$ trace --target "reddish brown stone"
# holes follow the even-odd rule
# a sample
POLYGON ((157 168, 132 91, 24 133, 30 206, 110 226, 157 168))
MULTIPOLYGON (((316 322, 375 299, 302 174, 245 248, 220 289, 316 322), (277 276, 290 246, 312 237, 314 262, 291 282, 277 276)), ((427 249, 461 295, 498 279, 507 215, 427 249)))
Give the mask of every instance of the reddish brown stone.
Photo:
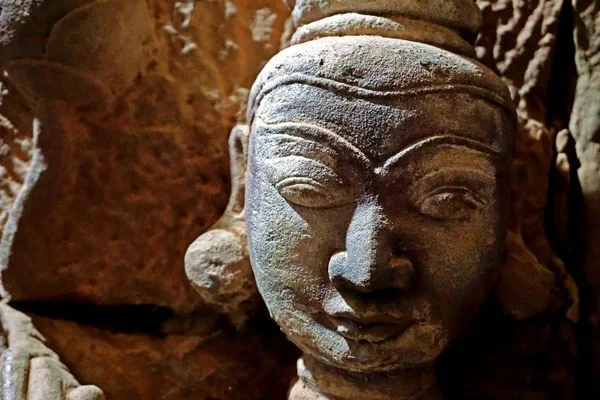
POLYGON ((6 5, 4 27, 23 20, 25 25, 16 24, 16 31, 30 29, 36 36, 52 30, 47 46, 32 46, 24 55, 23 38, 9 29, 1 31, 0 52, 6 65, 12 66, 7 79, 20 89, 10 88, 11 103, 23 95, 30 106, 17 109, 12 104, 0 108, 20 133, 8 141, 14 149, 18 140, 30 137, 33 117, 40 119, 39 148, 46 168, 30 194, 22 191, 30 155, 18 166, 7 159, 2 165, 17 182, 7 189, 2 205, 5 215, 14 215, 20 192, 24 209, 13 241, 11 236, 3 244, 10 266, 3 276, 4 285, 15 300, 39 301, 56 300, 80 301, 98 304, 152 304, 170 307, 180 312, 191 312, 202 302, 185 278, 183 263, 185 250, 194 238, 213 224, 225 208, 229 190, 227 138, 232 126, 243 117, 248 90, 263 62, 276 52, 287 14, 286 6, 279 0, 208 2, 137 1, 88 1, 28 2, 6 5), (75 36, 80 39, 76 46, 71 42, 75 36))
POLYGON ((102 388, 108 400, 142 399, 153 400, 208 400, 257 400, 267 399, 278 400, 284 398, 294 372, 294 354, 289 345, 275 327, 268 324, 260 331, 255 331, 244 334, 232 334, 221 331, 205 334, 173 335, 162 337, 143 334, 129 334, 119 333, 66 321, 33 316, 35 325, 48 341, 49 346, 57 352, 62 360, 83 383, 93 383, 102 388))

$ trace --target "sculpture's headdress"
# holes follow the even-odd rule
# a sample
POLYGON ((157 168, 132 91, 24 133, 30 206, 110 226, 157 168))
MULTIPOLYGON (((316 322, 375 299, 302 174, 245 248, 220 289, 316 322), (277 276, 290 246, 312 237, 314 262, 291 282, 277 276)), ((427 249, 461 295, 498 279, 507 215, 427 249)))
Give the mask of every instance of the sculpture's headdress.
POLYGON ((292 0, 287 2, 293 7, 293 19, 297 30, 292 40, 293 45, 321 37, 332 36, 372 35, 407 40, 429 44, 460 54, 473 56, 472 43, 476 37, 481 23, 480 11, 473 0, 330 0, 292 0))
POLYGON ((278 54, 266 65, 253 87, 249 103, 248 118, 251 125, 261 102, 270 93, 289 84, 303 83, 368 97, 390 97, 432 92, 465 92, 481 97, 498 105, 514 120, 514 110, 509 91, 497 75, 474 59, 473 43, 481 22, 480 12, 474 0, 289 0, 288 4, 293 7, 292 16, 297 29, 292 39, 292 46, 278 54))

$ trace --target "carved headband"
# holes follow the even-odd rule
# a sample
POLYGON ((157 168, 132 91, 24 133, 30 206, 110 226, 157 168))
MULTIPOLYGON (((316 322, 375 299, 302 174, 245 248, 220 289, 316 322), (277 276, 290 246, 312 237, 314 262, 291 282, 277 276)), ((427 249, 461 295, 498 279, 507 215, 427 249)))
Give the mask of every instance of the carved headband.
POLYGON ((429 45, 396 39, 368 36, 345 36, 323 38, 293 46, 281 52, 266 65, 253 87, 249 100, 248 113, 248 122, 252 124, 259 105, 267 94, 272 92, 278 88, 297 83, 325 88, 334 92, 363 97, 386 97, 411 96, 436 92, 448 92, 467 93, 484 99, 502 108, 511 119, 516 122, 513 104, 508 90, 501 80, 490 70, 476 61, 429 45))
POLYGON ((332 92, 348 94, 363 98, 390 98, 408 96, 414 96, 422 94, 445 92, 452 92, 467 93, 487 100, 511 112, 513 106, 511 101, 487 89, 472 85, 466 84, 443 84, 428 86, 417 86, 400 90, 380 91, 372 90, 340 82, 330 79, 326 79, 298 73, 274 79, 265 84, 251 101, 252 112, 249 113, 249 123, 252 124, 256 114, 256 110, 264 97, 273 91, 286 85, 303 84, 331 90, 332 92))

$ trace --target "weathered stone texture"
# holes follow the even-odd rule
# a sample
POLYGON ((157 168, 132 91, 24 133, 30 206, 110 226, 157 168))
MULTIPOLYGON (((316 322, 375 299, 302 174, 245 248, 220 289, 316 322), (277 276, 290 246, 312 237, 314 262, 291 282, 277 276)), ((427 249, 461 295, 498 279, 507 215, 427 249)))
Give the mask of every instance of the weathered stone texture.
MULTIPOLYGON (((40 147, 48 166, 27 201, 12 248, 9 267, 2 279, 14 300, 84 301, 99 304, 151 304, 168 306, 183 313, 193 310, 202 301, 186 281, 182 263, 186 245, 215 222, 227 203, 228 186, 227 135, 234 123, 243 118, 248 89, 263 62, 277 51, 286 15, 285 5, 277 0, 209 2, 135 1, 94 0, 90 1, 25 2, 32 19, 23 22, 32 26, 34 46, 23 46, 30 41, 3 31, 3 62, 9 73, 8 80, 18 86, 34 112, 25 113, 1 109, 20 131, 27 132, 31 125, 16 123, 33 116, 41 119, 40 147)), ((14 3, 3 2, 5 26, 21 17, 14 3)), ((5 201, 5 210, 12 208, 12 201, 5 201)))
MULTIPOLYGON (((3 271, 7 267, 12 245, 22 211, 29 193, 35 185, 45 164, 38 146, 39 133, 40 129, 39 121, 34 122, 24 104, 19 102, 19 97, 10 94, 6 86, 1 84, 0 102, 2 109, 12 111, 14 123, 1 114, 0 117, 0 225, 2 233, 0 240, 0 266, 3 271), (20 125, 20 129, 15 128, 20 125)), ((3 295, 5 295, 4 288, 2 288, 3 295)))
MULTIPOLYGON (((201 2, 97 0, 61 1, 0 2, 2 8, 0 42, 7 91, 0 109, 2 115, 1 186, 2 265, 10 264, 2 279, 13 300, 93 303, 98 305, 151 304, 187 314, 202 306, 202 299, 187 282, 182 261, 187 244, 216 221, 227 204, 229 189, 227 137, 233 125, 244 118, 248 90, 263 63, 278 50, 287 12, 280 0, 201 2), (36 184, 26 185, 28 177, 36 177, 45 168, 36 184), (30 35, 18 34, 23 27, 30 35), (40 164, 32 163, 38 153, 40 164)), ((101 385, 109 399, 278 399, 283 397, 292 373, 293 361, 283 359, 281 336, 271 337, 276 329, 267 325, 259 332, 238 335, 228 334, 213 324, 203 333, 184 329, 172 335, 128 334, 37 317, 34 322, 78 378, 101 385)), ((210 326, 214 316, 202 316, 210 326)))
POLYGON ((493 302, 485 309, 465 338, 458 342, 442 359, 439 366, 440 378, 449 398, 461 397, 495 399, 549 399, 553 398, 570 399, 575 395, 575 367, 578 355, 577 340, 573 324, 579 319, 579 297, 578 288, 568 269, 550 246, 547 220, 550 171, 555 168, 555 139, 561 124, 548 124, 553 119, 548 106, 550 101, 548 87, 553 72, 559 23, 563 0, 531 2, 504 0, 500 1, 478 1, 484 17, 476 51, 480 60, 496 69, 509 87, 518 106, 519 125, 514 152, 511 200, 511 223, 507 241, 506 257, 496 295, 505 316, 501 317, 493 302))
POLYGON ((149 335, 141 333, 119 333, 66 321, 41 317, 33 315, 33 322, 46 335, 49 345, 60 354, 64 354, 62 360, 82 382, 95 382, 101 386, 108 400, 142 399, 179 400, 186 399, 243 400, 279 400, 284 398, 290 381, 294 373, 293 365, 286 358, 290 358, 290 347, 281 336, 270 335, 268 329, 250 331, 245 334, 234 334, 218 331, 211 334, 182 334, 163 336, 149 335))
POLYGON ((104 400, 105 396, 98 387, 91 385, 81 385, 60 360, 57 354, 47 346, 46 340, 34 326, 31 319, 26 315, 7 305, 4 299, 0 304, 0 350, 3 354, 0 358, 2 397, 6 399, 23 400, 104 400))
MULTIPOLYGON (((156 304, 186 315, 204 304, 189 284, 182 266, 186 246, 214 223, 225 209, 229 192, 227 137, 234 123, 243 122, 249 88, 265 61, 277 52, 288 13, 280 0, 179 1, 171 0, 94 0, 24 1, 0 0, 0 43, 3 67, 7 70, 0 109, 0 267, 4 268, 3 283, 14 299, 25 301, 71 301, 103 305, 156 304), (36 34, 27 36, 18 34, 23 25, 36 34)), ((454 346, 441 362, 444 390, 461 398, 524 399, 572 398, 577 347, 571 324, 578 319, 578 292, 568 270, 552 249, 547 234, 549 171, 556 167, 567 190, 570 167, 564 155, 566 130, 559 137, 557 162, 553 164, 555 136, 565 126, 550 124, 548 87, 554 62, 556 41, 563 0, 477 0, 485 18, 477 48, 478 59, 499 72, 518 103, 519 123, 513 168, 512 215, 507 255, 497 295, 506 318, 477 321, 468 336, 454 346)), ((76 323, 35 317, 37 325, 81 382, 99 384, 110 399, 241 399, 283 398, 288 375, 279 373, 280 366, 290 366, 271 345, 270 336, 253 333, 240 337, 215 330, 214 336, 188 333, 164 336, 117 333, 76 323), (269 375, 281 376, 277 382, 269 381, 269 375)), ((574 0, 578 73, 577 94, 570 126, 582 166, 578 171, 585 202, 586 272, 594 293, 600 293, 600 207, 599 186, 600 74, 599 2, 589 0, 574 0)), ((568 242, 567 197, 555 192, 557 235, 568 242)), ((595 294, 596 312, 591 321, 598 326, 600 301, 595 294)), ((492 309, 490 315, 500 316, 500 310, 492 309)))
POLYGON ((578 75, 575 100, 570 122, 570 130, 576 142, 576 150, 580 165, 578 172, 583 204, 583 220, 582 233, 584 253, 583 257, 585 274, 590 286, 591 296, 591 322, 593 326, 592 340, 593 356, 596 372, 594 383, 597 396, 600 391, 600 387, 597 382, 600 375, 600 249, 598 245, 600 238, 600 3, 596 1, 587 1, 573 0, 575 28, 574 35, 576 50, 575 58, 578 75))
POLYGON ((573 281, 551 248, 546 232, 545 216, 548 198, 548 188, 556 129, 546 124, 548 97, 547 88, 551 75, 562 0, 531 2, 505 0, 495 2, 477 1, 485 17, 477 49, 478 57, 486 64, 495 67, 509 87, 518 106, 519 124, 514 153, 511 228, 507 241, 508 253, 502 280, 498 292, 499 297, 508 313, 519 319, 524 319, 542 314, 557 304, 566 302, 571 305, 567 313, 570 320, 575 321, 578 317, 578 293, 573 281), (568 298, 564 298, 565 293, 556 290, 557 283, 568 291, 568 298))

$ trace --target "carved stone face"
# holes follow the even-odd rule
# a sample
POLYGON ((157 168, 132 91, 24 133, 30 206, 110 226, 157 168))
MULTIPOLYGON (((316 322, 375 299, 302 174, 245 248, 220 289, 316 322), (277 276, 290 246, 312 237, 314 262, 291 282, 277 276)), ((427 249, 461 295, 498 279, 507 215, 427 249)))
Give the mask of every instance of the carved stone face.
POLYGON ((431 363, 455 336, 468 325, 494 284, 503 246, 508 195, 508 157, 505 150, 493 144, 513 128, 503 109, 481 97, 460 91, 378 97, 358 91, 353 94, 322 85, 300 82, 275 88, 263 98, 257 110, 250 137, 246 203, 250 257, 259 289, 272 315, 290 339, 304 351, 329 364, 353 371, 382 371, 431 363))

